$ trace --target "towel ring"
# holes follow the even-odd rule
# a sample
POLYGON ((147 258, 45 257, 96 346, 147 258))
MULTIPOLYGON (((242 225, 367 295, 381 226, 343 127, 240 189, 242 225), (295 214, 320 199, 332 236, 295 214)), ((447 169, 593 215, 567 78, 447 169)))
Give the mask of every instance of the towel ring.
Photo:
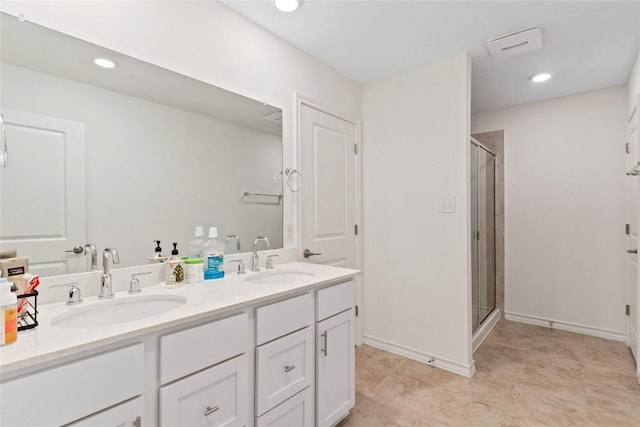
POLYGON ((278 188, 278 178, 282 176, 282 177, 286 177, 286 182, 288 187, 292 192, 296 193, 301 191, 304 185, 303 178, 300 172, 297 169, 287 168, 283 170, 285 171, 280 171, 275 173, 273 179, 273 184, 276 189, 278 188), (298 180, 299 184, 297 186, 293 186, 291 182, 291 177, 297 174, 298 176, 298 180))
POLYGON ((301 191, 304 185, 303 178, 300 172, 296 169, 294 169, 288 168, 284 170, 284 175, 288 178, 286 179, 287 185, 292 192, 296 193, 301 191), (291 183, 291 178, 295 175, 297 174, 298 176, 299 185, 294 188, 291 183))

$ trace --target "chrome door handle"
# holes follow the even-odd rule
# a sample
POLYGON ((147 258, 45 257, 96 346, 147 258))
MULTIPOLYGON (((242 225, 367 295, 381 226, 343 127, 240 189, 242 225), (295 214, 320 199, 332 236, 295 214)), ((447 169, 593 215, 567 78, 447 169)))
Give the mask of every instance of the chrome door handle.
POLYGON ((321 352, 324 353, 325 357, 329 356, 328 355, 328 340, 327 342, 328 336, 328 332, 326 331, 320 336, 323 338, 324 344, 324 348, 321 348, 321 352))
POLYGON ((205 409, 204 415, 207 416, 219 410, 220 409, 219 406, 212 407, 208 406, 207 405, 206 411, 205 409))
POLYGON ((70 250, 69 250, 64 251, 68 253, 72 252, 76 254, 80 254, 84 253, 84 247, 82 246, 78 246, 74 247, 70 250))
POLYGON ((310 249, 305 249, 303 253, 304 258, 308 258, 312 256, 318 255, 322 255, 322 253, 315 253, 309 250, 310 249))
POLYGON ((628 248, 627 253, 633 254, 637 254, 637 249, 629 249, 628 248))

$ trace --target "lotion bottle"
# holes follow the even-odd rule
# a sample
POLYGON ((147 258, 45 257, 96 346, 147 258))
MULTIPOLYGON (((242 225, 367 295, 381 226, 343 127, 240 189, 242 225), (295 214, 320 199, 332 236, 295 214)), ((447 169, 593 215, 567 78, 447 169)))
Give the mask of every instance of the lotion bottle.
POLYGON ((17 340, 17 296, 11 292, 11 287, 12 283, 8 282, 6 278, 0 278, 0 321, 2 325, 0 332, 0 345, 4 345, 12 343, 17 340))
POLYGON ((182 258, 179 257, 179 252, 177 248, 177 244, 175 241, 173 244, 174 247, 171 253, 171 257, 165 262, 165 283, 168 285, 180 285, 184 283, 185 277, 184 266, 182 258))

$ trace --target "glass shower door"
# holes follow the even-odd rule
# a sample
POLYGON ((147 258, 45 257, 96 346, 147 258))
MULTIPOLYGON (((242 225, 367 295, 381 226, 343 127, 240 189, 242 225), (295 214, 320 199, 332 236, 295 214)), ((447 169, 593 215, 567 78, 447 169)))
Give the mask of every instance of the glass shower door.
POLYGON ((495 286, 496 280, 495 221, 495 156, 482 147, 472 143, 471 148, 471 223, 473 235, 472 240, 472 322, 474 331, 496 306, 495 286))

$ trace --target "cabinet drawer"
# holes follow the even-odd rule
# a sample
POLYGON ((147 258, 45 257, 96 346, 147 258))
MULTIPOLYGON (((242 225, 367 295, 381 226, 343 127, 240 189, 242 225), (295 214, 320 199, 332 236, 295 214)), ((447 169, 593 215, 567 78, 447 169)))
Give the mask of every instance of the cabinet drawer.
POLYGON ((312 388, 308 388, 292 397, 280 405, 260 417, 256 418, 256 427, 313 427, 314 407, 312 388))
POLYGON ((317 313, 316 320, 320 321, 355 306, 355 282, 353 280, 336 285, 317 291, 317 313))
POLYGON ((144 384, 144 351, 143 344, 136 344, 128 347, 87 358, 6 382, 0 385, 1 404, 0 409, 0 426, 44 426, 65 424, 142 394, 144 384))
POLYGON ((188 377, 160 389, 160 425, 164 427, 201 426, 213 427, 222 426, 242 426, 247 424, 249 405, 249 397, 248 360, 246 355, 242 355, 231 360, 188 377))
POLYGON ((259 345, 310 325, 313 321, 313 306, 311 296, 309 293, 303 295, 272 304, 256 309, 256 335, 257 345, 259 345))
POLYGON ((302 330, 269 343, 257 348, 256 353, 256 414, 260 415, 297 393, 311 384, 313 372, 313 329, 309 327, 302 330))
POLYGON ((185 376, 191 373, 205 368, 246 352, 248 348, 249 325, 247 313, 237 315, 160 337, 160 383, 165 384, 185 376))
POLYGON ((142 417, 144 409, 144 404, 142 396, 131 400, 101 412, 95 415, 85 418, 78 422, 70 424, 64 427, 94 427, 98 426, 105 427, 125 427, 140 425, 144 425, 142 417), (139 424, 135 424, 138 420, 139 424))

